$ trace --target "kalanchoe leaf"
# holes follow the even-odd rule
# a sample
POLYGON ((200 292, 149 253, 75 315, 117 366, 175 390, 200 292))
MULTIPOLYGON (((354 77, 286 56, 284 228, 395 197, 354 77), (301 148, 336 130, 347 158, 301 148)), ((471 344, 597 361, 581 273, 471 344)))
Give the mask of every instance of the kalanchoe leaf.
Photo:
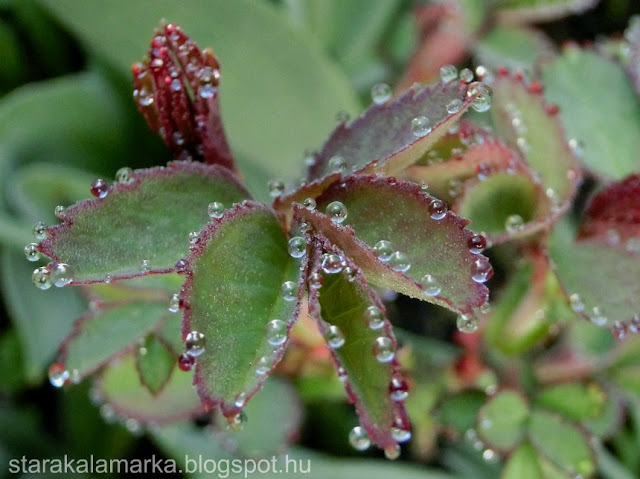
POLYGON ((566 16, 583 12, 595 6, 599 0, 499 0, 497 3, 498 10, 497 17, 501 21, 509 23, 519 23, 542 22, 557 20, 566 16))
POLYGON ((591 238, 596 237, 609 243, 628 245, 629 249, 640 249, 640 174, 634 174, 619 182, 613 183, 602 190, 592 198, 584 214, 578 235, 579 239, 591 238))
POLYGON ((583 421, 589 419, 594 419, 600 416, 608 399, 607 395, 600 385, 593 383, 584 384, 580 383, 566 383, 549 387, 544 390, 535 398, 535 405, 554 411, 561 413, 565 417, 578 421, 583 421))
POLYGON ((308 180, 318 179, 340 170, 344 173, 351 172, 395 174, 416 162, 464 113, 471 105, 476 97, 466 83, 455 80, 447 83, 439 83, 430 86, 418 85, 412 87, 398 98, 383 104, 374 104, 358 118, 348 124, 339 124, 318 154, 313 165, 309 167, 308 180), (447 106, 454 100, 459 100, 459 107, 455 113, 448 113, 447 106), (341 162, 344 168, 339 168, 341 162))
POLYGON ((534 411, 531 415, 528 425, 528 432, 530 440, 539 453, 553 464, 575 477, 577 475, 584 477, 590 477, 595 470, 595 458, 586 436, 580 429, 564 421, 554 414, 542 411, 534 411))
POLYGON ((148 59, 143 64, 135 63, 132 68, 135 89, 133 94, 138 108, 152 130, 160 135, 177 159, 196 159, 212 164, 217 164, 235 171, 233 157, 225 136, 219 109, 218 91, 220 79, 220 65, 210 49, 200 50, 178 26, 167 24, 157 31, 152 41, 148 59))
POLYGON ((165 318, 169 315, 165 304, 136 301, 126 304, 106 304, 88 313, 76 321, 73 331, 63 343, 61 347, 59 362, 63 364, 70 373, 72 378, 80 380, 101 367, 115 356, 132 347, 165 318))
POLYGON ((176 356, 168 347, 158 335, 152 333, 146 336, 144 343, 137 348, 136 353, 136 365, 140 378, 141 383, 155 396, 162 390, 169 380, 172 373, 175 369, 176 363, 176 356))
POLYGON ((538 456, 534 448, 527 442, 523 442, 518 448, 509 458, 506 463, 501 479, 554 479, 548 476, 544 476, 538 461, 538 456))
POLYGON ((367 284, 356 264, 347 257, 343 251, 333 246, 327 239, 317 236, 314 242, 310 270, 310 278, 322 277, 322 287, 309 287, 309 312, 317 320, 320 331, 325 337, 335 363, 344 379, 346 389, 350 402, 354 403, 362 425, 373 443, 386 450, 394 450, 401 435, 411 433, 403 402, 392 399, 390 392, 393 378, 400 379, 395 351, 397 346, 390 324, 384 317, 384 306, 367 284), (394 428, 407 433, 394 433, 394 428), (334 263, 338 263, 335 269, 328 267, 334 263), (344 271, 348 267, 352 271, 344 271))
POLYGON ((593 323, 612 328, 616 336, 623 338, 629 325, 629 332, 636 331, 640 324, 640 284, 637 279, 640 275, 640 252, 636 250, 627 250, 624 244, 613 244, 601 238, 588 238, 575 243, 572 239, 573 233, 570 225, 562 221, 557 225, 549 239, 549 254, 553 262, 554 270, 575 311, 590 319, 593 323))
POLYGON ((173 271, 177 261, 186 254, 189 245, 188 234, 199 230, 208 219, 207 208, 210 201, 218 201, 229 207, 232 203, 246 199, 250 195, 227 170, 215 165, 208 165, 192 162, 171 162, 168 166, 132 171, 129 182, 119 182, 110 187, 106 197, 81 202, 66 209, 65 223, 47 229, 48 236, 40 243, 39 250, 57 262, 71 265, 73 284, 83 284, 173 271))
POLYGON ((491 278, 492 270, 484 256, 469 252, 469 242, 475 234, 465 229, 467 221, 450 212, 436 208, 435 198, 420 192, 420 185, 372 176, 349 177, 344 183, 332 185, 317 201, 317 210, 324 212, 330 203, 339 201, 346 207, 347 217, 339 227, 333 223, 329 216, 295 206, 294 212, 346 253, 360 267, 369 282, 470 315, 475 308, 484 304, 488 291, 486 287, 472 279, 478 266, 486 270, 486 279, 491 278), (431 295, 426 293, 421 283, 426 275, 431 275, 441 289, 431 295), (389 259, 373 250, 380 241, 390 241, 389 259), (406 254, 406 262, 398 261, 406 254), (397 251, 401 255, 391 255, 397 251))
POLYGON ((567 209, 575 194, 580 178, 576 160, 570 150, 561 125, 552 108, 545 103, 541 95, 542 89, 536 81, 526 87, 521 77, 512 77, 503 71, 495 80, 495 91, 492 112, 498 135, 510 146, 521 153, 533 170, 539 173, 540 181, 552 203, 555 212, 558 216, 567 209))
POLYGON ((100 401, 105 403, 101 408, 106 408, 110 413, 124 420, 132 420, 138 425, 147 424, 160 425, 192 418, 203 413, 202 405, 195 391, 191 386, 192 375, 181 371, 176 371, 159 394, 153 395, 140 382, 134 354, 130 353, 107 366, 95 382, 95 395, 100 401))
POLYGON ((464 390, 453 396, 445 397, 437 410, 439 423, 443 426, 456 432, 457 434, 462 435, 467 431, 476 427, 476 422, 479 411, 486 401, 486 394, 478 390, 464 390))
POLYGON ((203 403, 208 407, 220 406, 224 415, 232 419, 239 413, 247 400, 258 391, 270 371, 282 356, 288 337, 288 330, 297 318, 300 308, 301 286, 304 280, 303 271, 306 255, 299 260, 289 256, 287 240, 279 221, 272 210, 261 204, 248 202, 228 210, 220 220, 209 224, 201 231, 199 242, 185 261, 187 278, 181 293, 185 308, 182 330, 184 340, 193 331, 204 335, 204 351, 197 356, 194 380, 203 403))
POLYGON ((491 447, 501 451, 508 451, 514 448, 522 439, 526 431, 526 422, 530 413, 528 404, 523 396, 515 391, 504 390, 494 396, 483 406, 478 415, 477 430, 480 438, 491 447))
POLYGON ((618 180, 638 171, 640 164, 640 103, 628 77, 622 67, 610 58, 606 58, 593 51, 581 49, 576 46, 568 46, 561 55, 543 69, 542 80, 545 87, 545 97, 560 106, 559 115, 563 122, 565 130, 582 162, 595 173, 604 177, 618 180), (603 91, 606 91, 606 102, 602 98, 603 91))

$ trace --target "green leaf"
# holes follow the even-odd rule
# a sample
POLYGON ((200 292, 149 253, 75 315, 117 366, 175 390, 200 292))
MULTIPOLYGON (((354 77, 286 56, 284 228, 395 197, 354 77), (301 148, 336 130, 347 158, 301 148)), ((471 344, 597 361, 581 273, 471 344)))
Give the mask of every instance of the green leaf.
POLYGON ((536 397, 535 402, 537 406, 543 407, 562 414, 568 418, 577 421, 582 421, 588 419, 594 419, 598 417, 602 414, 605 404, 609 398, 602 388, 596 383, 583 384, 579 383, 567 383, 549 387, 544 390, 536 397))
POLYGON ((478 432, 481 438, 498 450, 507 451, 513 448, 520 442, 526 431, 526 424, 529 414, 529 406, 521 394, 509 390, 498 393, 483 406, 478 415, 478 432))
POLYGON ((624 413, 623 398, 616 392, 609 390, 606 391, 608 400, 604 403, 602 412, 597 417, 586 420, 583 424, 589 433, 602 439, 608 439, 618 432, 625 417, 624 413))
POLYGON ((148 334, 144 340, 144 344, 137 349, 136 354, 136 364, 139 374, 141 383, 148 388, 151 393, 155 396, 159 393, 169 380, 171 375, 175 368, 176 364, 176 354, 170 350, 156 334, 148 334))
POLYGON ((538 457, 533 447, 527 441, 519 446, 517 450, 511 455, 506 463, 501 479, 545 479, 540 468, 538 461, 538 457))
POLYGON ((89 375, 119 353, 132 346, 160 322, 163 317, 169 315, 166 304, 150 303, 137 301, 129 304, 108 304, 97 310, 89 312, 83 316, 75 323, 73 332, 63 343, 59 360, 71 372, 72 377, 80 379, 89 375))
POLYGON ((546 193, 555 203, 555 212, 559 213, 567 209, 575 193, 580 177, 575 158, 570 151, 561 125, 557 117, 547 110, 547 106, 544 102, 539 85, 534 83, 527 88, 522 80, 505 75, 499 75, 494 84, 492 115, 498 136, 510 146, 521 153, 530 166, 539 173, 541 183, 546 193))
POLYGON ((149 38, 161 17, 180 26, 203 47, 212 46, 223 67, 223 82, 222 115, 231 145, 257 161, 269 164, 269 172, 292 178, 299 173, 302 150, 322 141, 333 126, 334 113, 341 109, 356 111, 358 103, 346 79, 338 69, 329 62, 309 35, 299 31, 264 2, 218 0, 185 5, 169 0, 143 0, 132 2, 125 0, 79 4, 74 0, 40 0, 42 4, 80 39, 84 45, 114 66, 121 75, 129 79, 131 63, 146 53, 149 38), (285 112, 290 121, 272 121, 275 109, 285 112), (291 128, 295 125, 296 135, 291 136, 291 128))
POLYGON ((621 179, 638 170, 640 163, 638 152, 640 148, 640 104, 631 84, 623 68, 613 61, 603 57, 592 51, 580 49, 574 46, 566 49, 562 55, 544 68, 542 76, 545 87, 545 96, 560 107, 560 116, 568 136, 584 143, 581 159, 586 166, 598 174, 611 179, 621 179))
POLYGON ((248 419, 241 431, 219 431, 216 438, 224 444, 233 444, 231 452, 238 456, 257 458, 269 458, 283 454, 287 449, 292 439, 297 436, 302 416, 302 410, 296 392, 291 385, 279 378, 274 377, 265 382, 259 394, 250 402, 244 410, 248 419))
POLYGON ((52 360, 59 345, 71 331, 74 319, 79 317, 86 310, 86 302, 81 296, 78 290, 69 288, 43 292, 35 287, 31 281, 31 274, 34 268, 33 264, 26 262, 23 253, 5 249, 1 255, 2 273, 2 293, 8 313, 10 314, 21 344, 25 375, 28 382, 37 383, 42 377, 46 367, 52 360))
POLYGON ((201 414, 203 410, 201 403, 192 385, 192 374, 177 370, 159 394, 154 395, 144 386, 140 382, 134 354, 130 353, 110 364, 104 369, 96 382, 96 394, 118 417, 134 419, 142 424, 150 424, 159 425, 177 421, 183 421, 201 414))
POLYGON ((535 448, 544 456, 548 458, 551 462, 572 475, 590 476, 595 471, 595 462, 594 455, 584 434, 574 426, 563 421, 553 414, 541 411, 534 411, 530 417, 528 429, 530 439, 535 448))
POLYGON ((283 353, 289 329, 299 314, 303 264, 289 256, 284 232, 274 212, 262 204, 246 203, 227 211, 219 221, 207 225, 201 233, 199 242, 186 260, 188 277, 181 294, 185 304, 182 330, 185 337, 191 330, 203 334, 206 342, 204 352, 197 358, 194 382, 205 405, 220 406, 224 415, 228 417, 235 416, 249 398, 259 390, 268 372, 280 359, 283 353), (289 294, 283 294, 286 282, 291 282, 289 294), (274 319, 279 321, 274 327, 274 319))
POLYGON ((8 328, 0 334, 0 363, 13 366, 10 368, 5 368, 0 371, 0 392, 7 395, 19 391, 24 387, 25 379, 21 347, 16 328, 8 328))
POLYGON ((232 175, 220 167, 192 162, 171 162, 168 166, 134 171, 131 176, 132 183, 116 183, 111 186, 106 197, 81 202, 67 209, 63 224, 47 229, 49 236, 40 243, 40 251, 60 263, 69 264, 73 271, 73 283, 78 284, 105 281, 108 275, 113 279, 128 278, 153 273, 166 273, 174 270, 176 262, 186 254, 188 246, 188 233, 198 231, 208 219, 207 207, 211 201, 217 201, 230 208, 232 202, 244 200, 248 194, 232 175), (141 267, 143 261, 147 261, 147 267, 141 267))
POLYGON ((459 434, 463 434, 467 431, 476 427, 476 422, 479 411, 485 402, 487 397, 485 393, 475 390, 471 390, 461 392, 455 395, 445 398, 438 409, 438 415, 440 423, 445 426, 455 429, 459 434))
POLYGON ((475 45, 474 51, 476 62, 493 70, 503 67, 524 72, 534 73, 539 61, 550 59, 554 54, 554 47, 550 40, 538 31, 528 28, 503 25, 497 25, 475 45))
POLYGON ((374 284, 443 306, 457 312, 470 313, 485 302, 488 290, 484 285, 473 281, 472 276, 477 263, 490 268, 485 256, 472 254, 469 250, 468 242, 474 234, 465 229, 467 221, 449 212, 440 220, 432 219, 428 208, 434 200, 431 196, 421 193, 419 185, 373 176, 348 177, 342 184, 334 184, 317 201, 317 210, 323 213, 330 202, 339 201, 347 207, 347 216, 340 227, 331 222, 328 216, 295 206, 294 211, 341 249, 362 269, 368 281, 374 284), (390 241, 393 250, 405 254, 410 264, 409 270, 404 273, 393 270, 391 266, 378 260, 372 248, 381 240, 390 241), (427 296, 420 283, 426 274, 432 275, 441 286, 441 291, 435 296, 427 296), (348 232, 352 229, 356 236, 348 232))
POLYGON ((398 371, 399 364, 395 356, 396 343, 390 324, 384 317, 384 306, 367 284, 361 272, 340 250, 335 248, 325 238, 317 238, 314 244, 310 274, 322 276, 322 287, 309 289, 309 312, 317 321, 320 332, 324 335, 336 365, 346 374, 345 387, 350 402, 354 403, 362 425, 373 443, 384 449, 394 449, 398 440, 391 429, 396 428, 402 431, 409 431, 409 424, 403 402, 393 400, 390 394, 392 380, 402 381, 398 371), (335 255, 344 262, 344 268, 351 268, 354 274, 348 278, 346 272, 327 273, 325 263, 329 258, 323 256, 323 251, 335 255), (373 322, 368 318, 374 314, 373 322))
POLYGON ((497 16, 501 21, 512 23, 539 22, 556 20, 568 15, 580 13, 591 8, 598 3, 598 0, 499 0, 497 5, 498 9, 497 16))
POLYGON ((521 354, 532 347, 547 335, 550 326, 549 315, 549 307, 547 297, 547 286, 549 270, 546 258, 540 257, 524 265, 515 272, 493 308, 485 331, 486 337, 489 343, 506 354, 521 354))
POLYGON ((625 249, 623 245, 610 245, 599 239, 588 239, 577 242, 572 241, 572 228, 566 221, 557 225, 549 239, 549 254, 554 263, 554 270, 567 295, 577 294, 584 306, 583 313, 595 323, 603 326, 616 327, 617 322, 624 325, 630 322, 640 311, 640 284, 637 280, 640 275, 640 256, 625 249), (600 308, 595 312, 593 308, 600 308))

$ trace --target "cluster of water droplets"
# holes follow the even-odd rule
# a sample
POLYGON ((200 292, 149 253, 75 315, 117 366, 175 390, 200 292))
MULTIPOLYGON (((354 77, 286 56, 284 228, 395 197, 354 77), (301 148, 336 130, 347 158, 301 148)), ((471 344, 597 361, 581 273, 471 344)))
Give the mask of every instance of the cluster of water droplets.
POLYGON ((587 317, 589 321, 598 326, 605 327, 611 327, 612 332, 617 339, 621 340, 625 338, 629 333, 636 334, 640 331, 640 314, 635 314, 628 322, 616 321, 612 323, 600 306, 588 306, 581 296, 577 293, 569 294, 569 304, 572 310, 587 317))
POLYGON ((203 333, 196 331, 190 331, 185 338, 185 351, 179 356, 178 361, 179 368, 184 371, 191 371, 195 365, 196 359, 205 352, 206 344, 206 338, 203 333))
POLYGON ((500 455, 495 450, 490 448, 486 448, 484 443, 479 437, 475 429, 470 429, 465 432, 465 438, 467 442, 471 444, 473 448, 477 451, 482 452, 482 457, 486 462, 491 463, 497 463, 500 459, 500 455))
POLYGON ((388 263, 391 268, 395 271, 405 273, 410 269, 411 265, 409 258, 405 253, 395 250, 394 249, 390 241, 386 240, 378 240, 373 247, 374 253, 381 262, 388 263))
MULTIPOLYGON (((49 264, 35 269, 32 274, 32 281, 36 287, 42 290, 47 290, 52 286, 63 287, 69 284, 73 281, 73 273, 71 267, 67 264, 63 263, 51 262, 49 264)), ((25 252, 29 259, 32 249, 32 243, 25 248, 25 252)))

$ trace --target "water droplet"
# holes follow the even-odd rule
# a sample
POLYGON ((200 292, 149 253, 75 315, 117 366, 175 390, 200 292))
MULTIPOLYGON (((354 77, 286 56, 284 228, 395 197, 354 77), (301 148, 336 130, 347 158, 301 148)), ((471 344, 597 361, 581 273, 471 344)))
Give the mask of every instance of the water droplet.
POLYGON ((575 312, 580 313, 584 311, 585 307, 585 305, 582 299, 579 295, 574 293, 569 296, 569 302, 571 307, 575 312))
POLYGON ((36 287, 42 290, 46 290, 50 288, 53 284, 50 278, 50 270, 46 267, 41 267, 34 270, 32 276, 32 280, 36 287))
POLYGON ((385 83, 378 83, 371 88, 371 97, 373 102, 378 105, 382 104, 386 102, 391 98, 392 92, 390 86, 385 83))
POLYGON ((173 294, 170 298, 168 307, 168 311, 173 313, 177 313, 180 309, 181 303, 181 299, 180 294, 173 294))
POLYGON ((412 433, 411 435, 411 431, 396 427, 392 427, 391 429, 392 437, 397 441, 401 443, 406 442, 411 439, 412 433))
POLYGON ((296 283, 292 281, 285 281, 281 287, 281 294, 282 298, 286 301, 296 301, 298 292, 298 287, 296 283))
POLYGON ((153 93, 149 91, 144 88, 134 91, 134 99, 137 95, 137 101, 139 105, 144 107, 152 105, 154 101, 153 93))
POLYGON ((390 260, 394 252, 392 246, 390 242, 386 240, 380 240, 375 244, 373 248, 374 252, 380 261, 386 262, 390 260))
POLYGON ((197 357, 201 355, 205 351, 206 339, 204 334, 197 331, 192 331, 187 334, 185 341, 185 346, 187 354, 193 357, 197 357))
POLYGON ((178 365, 181 370, 186 372, 192 370, 195 364, 195 358, 187 353, 183 353, 179 356, 178 361, 178 365))
POLYGON ((313 272, 309 277, 308 282, 309 287, 316 290, 322 287, 324 280, 321 274, 317 272, 313 272))
POLYGON ((223 203, 214 201, 208 205, 207 212, 208 210, 208 216, 212 218, 213 219, 218 219, 222 218, 223 215, 225 210, 223 203))
POLYGON ((331 157, 328 163, 328 170, 332 173, 337 173, 344 174, 347 170, 347 163, 344 157, 340 155, 336 155, 331 157))
POLYGON ((228 429, 234 432, 238 432, 243 430, 248 421, 247 414, 243 411, 239 411, 236 415, 229 419, 228 429))
POLYGON ((141 273, 145 273, 149 271, 150 264, 148 260, 144 259, 146 260, 142 260, 140 264, 140 271, 141 273))
POLYGON ((523 219, 520 215, 516 214, 507 217, 505 221, 505 228, 508 233, 515 233, 519 231, 523 228, 525 223, 523 219))
POLYGON ((188 234, 189 243, 193 245, 197 243, 199 239, 199 232, 195 231, 193 231, 188 234))
POLYGON ((427 135, 431 130, 430 122, 428 118, 424 116, 418 116, 413 118, 411 122, 411 130, 414 136, 419 137, 423 137, 427 135))
POLYGON ((477 319, 473 316, 461 314, 457 318, 456 325, 458 330, 464 333, 474 333, 478 328, 478 323, 477 319))
POLYGON ((290 256, 297 259, 303 257, 306 253, 307 244, 304 238, 299 236, 291 237, 288 243, 288 251, 290 256))
POLYGON ((487 247, 487 243, 486 239, 483 235, 475 235, 468 240, 468 245, 469 251, 473 254, 479 254, 487 247))
POLYGON ((41 257, 41 255, 37 249, 39 244, 35 243, 31 243, 27 245, 26 245, 24 249, 24 253, 26 257, 27 260, 33 262, 38 261, 41 257))
POLYGON ((55 216, 59 217, 59 218, 64 216, 66 212, 66 208, 64 206, 60 205, 59 205, 55 207, 54 212, 55 216))
POLYGON ((638 333, 640 330, 640 314, 635 314, 634 316, 629 323, 628 328, 631 333, 638 333))
POLYGON ((330 216, 331 220, 334 224, 340 224, 344 222, 348 215, 346 206, 342 202, 338 201, 332 201, 326 208, 326 214, 330 216))
POLYGON ((497 454, 494 450, 490 449, 486 449, 485 451, 484 449, 482 456, 485 461, 488 462, 492 463, 497 462, 498 458, 497 454))
POLYGON ((304 160, 305 165, 309 167, 315 165, 316 161, 316 157, 317 153, 314 151, 310 149, 306 150, 305 150, 303 154, 304 160))
POLYGON ((32 231, 35 238, 39 240, 44 240, 47 235, 46 229, 46 225, 41 221, 39 221, 39 222, 35 224, 32 231))
POLYGON ((242 392, 235 397, 234 402, 235 407, 240 409, 244 407, 247 399, 247 397, 246 393, 242 392))
POLYGON ((573 139, 569 139, 568 144, 570 149, 574 155, 578 158, 582 158, 582 157, 584 153, 584 143, 576 138, 571 138, 573 139))
POLYGON ((381 363, 389 363, 394 359, 395 355, 393 344, 390 338, 385 336, 381 336, 376 339, 373 346, 373 353, 377 360, 381 363))
POLYGON ((626 251, 627 251, 634 254, 639 254, 640 252, 640 237, 631 237, 626 241, 625 246, 626 251))
POLYGON ((307 198, 303 201, 303 205, 307 210, 311 211, 315 210, 316 206, 316 201, 312 198, 307 198))
POLYGON ((98 198, 103 198, 107 196, 109 188, 108 184, 105 180, 101 179, 96 179, 91 185, 90 191, 92 195, 98 198))
POLYGON ((403 273, 408 271, 411 266, 409 259, 406 254, 402 253, 403 252, 395 251, 391 256, 389 260, 389 264, 394 271, 401 272, 403 273))
POLYGON ((433 199, 430 203, 428 207, 429 212, 432 219, 437 220, 441 220, 446 216, 447 212, 447 205, 442 201, 437 199, 433 199))
POLYGON ((285 189, 284 181, 277 179, 273 179, 268 182, 268 190, 269 194, 273 199, 283 194, 285 189))
POLYGON ((115 181, 119 183, 128 184, 132 183, 134 180, 132 176, 133 172, 132 168, 127 167, 123 167, 118 169, 115 175, 115 181))
POLYGON ((355 426, 350 432, 348 436, 349 443, 355 450, 359 451, 363 451, 369 448, 371 444, 371 442, 365 429, 360 426, 355 426))
POLYGON ((382 328, 385 324, 385 317, 383 313, 380 309, 375 306, 369 306, 364 313, 364 319, 366 323, 371 330, 378 330, 382 328))
POLYGON ((589 317, 592 323, 597 325, 598 326, 606 326, 608 322, 608 318, 603 314, 600 307, 596 306, 592 308, 592 311, 589 317))
POLYGON ((199 87, 199 96, 206 99, 211 98, 215 95, 216 91, 216 89, 213 85, 209 84, 204 84, 199 87))
POLYGON ((344 123, 348 122, 350 118, 350 114, 346 111, 344 110, 340 110, 342 111, 338 111, 335 118, 340 123, 344 123))
POLYGON ((189 265, 187 261, 183 259, 181 259, 176 262, 175 266, 176 270, 179 274, 183 274, 187 269, 189 265))
POLYGON ((389 393, 392 400, 397 402, 404 401, 408 397, 409 393, 409 387, 407 382, 403 378, 399 376, 394 376, 389 385, 389 393))
POLYGON ((267 325, 267 329, 266 334, 268 343, 272 346, 280 346, 286 342, 287 338, 287 327, 286 323, 278 319, 275 319, 270 321, 267 325))
POLYGON ((384 450, 384 454, 386 458, 390 460, 394 460, 398 458, 400 455, 401 450, 399 445, 393 445, 391 446, 387 446, 384 450))
POLYGON ((338 377, 338 378, 341 382, 345 382, 348 378, 348 374, 344 368, 340 366, 337 371, 338 377))
POLYGON ((467 97, 476 96, 476 97, 471 106, 471 108, 478 112, 485 112, 491 108, 492 100, 493 93, 491 88, 485 83, 481 82, 473 82, 469 87, 467 91, 467 97))
POLYGON ((256 369, 255 368, 256 375, 261 376, 265 375, 266 374, 270 371, 271 367, 271 361, 265 356, 261 356, 257 362, 256 369))
POLYGON ((63 364, 59 363, 54 363, 49 367, 48 374, 49 380, 51 384, 55 387, 62 387, 69 377, 70 376, 69 372, 63 364))
POLYGON ((626 336, 627 332, 627 328, 625 324, 619 321, 616 321, 612 329, 612 332, 614 336, 617 340, 623 340, 626 336))
POLYGON ((478 283, 483 283, 489 280, 493 275, 493 269, 491 265, 487 259, 482 257, 475 260, 472 266, 471 272, 473 280, 478 283))
POLYGON ((357 271, 356 269, 351 267, 352 266, 346 266, 343 271, 346 277, 349 282, 354 282, 357 277, 357 271))
POLYGON ((440 77, 443 83, 447 83, 452 81, 456 79, 458 75, 458 72, 456 67, 452 65, 445 65, 440 68, 440 77))
POLYGON ((449 114, 453 114, 457 113, 461 110, 463 106, 463 102, 459 99, 454 99, 448 103, 446 107, 449 114))
POLYGON ((470 83, 474 78, 474 74, 469 68, 465 68, 460 71, 459 77, 462 80, 466 83, 470 83))
POLYGON ((422 278, 421 283, 424 293, 428 296, 436 296, 440 294, 441 290, 441 286, 439 282, 432 275, 428 274, 422 278))
POLYGON ((338 349, 344 345, 345 341, 344 335, 338 327, 334 325, 329 325, 325 333, 325 338, 329 347, 334 349, 338 349))
POLYGON ((344 266, 344 259, 340 255, 334 254, 328 254, 323 258, 322 265, 322 269, 325 273, 329 274, 333 274, 340 273, 344 266))
POLYGON ((63 263, 56 263, 51 266, 50 272, 50 278, 53 283, 56 287, 63 287, 67 285, 72 282, 72 271, 71 267, 67 264, 63 263))
POLYGON ((425 181, 422 181, 421 180, 419 193, 425 195, 429 194, 428 185, 425 181))

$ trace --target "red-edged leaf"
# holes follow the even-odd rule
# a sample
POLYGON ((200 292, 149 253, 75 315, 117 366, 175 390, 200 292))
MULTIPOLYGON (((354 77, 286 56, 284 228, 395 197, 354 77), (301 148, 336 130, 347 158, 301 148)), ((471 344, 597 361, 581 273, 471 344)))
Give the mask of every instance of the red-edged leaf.
POLYGON ((588 237, 577 242, 573 241, 573 230, 569 224, 562 222, 556 226, 549 240, 549 254, 552 260, 555 272, 575 311, 580 313, 598 325, 612 327, 615 335, 621 338, 629 331, 638 331, 640 325, 640 250, 634 249, 628 250, 624 244, 608 241, 608 237, 588 237))
POLYGON ((220 165, 235 171, 233 157, 225 136, 219 109, 218 92, 220 77, 220 65, 210 49, 201 50, 176 25, 168 24, 156 32, 149 51, 149 58, 144 60, 144 64, 137 63, 132 66, 135 87, 134 98, 138 108, 153 131, 161 136, 176 158, 182 160, 191 159, 202 160, 207 163, 220 165))
POLYGON ((136 365, 139 375, 141 384, 145 386, 154 396, 158 394, 168 382, 176 365, 176 356, 158 335, 154 334, 150 334, 144 339, 144 343, 136 350, 136 365))
MULTIPOLYGON (((486 287, 472 279, 476 266, 490 268, 485 256, 470 253, 469 242, 475 234, 465 229, 467 221, 448 211, 441 220, 431 218, 430 207, 436 199, 420 191, 420 185, 372 176, 348 177, 344 183, 333 185, 318 199, 317 206, 319 213, 295 206, 294 212, 346 253, 363 271, 369 282, 470 315, 475 308, 484 304, 488 291, 486 287), (387 263, 380 261, 373 249, 380 240, 390 241, 393 252, 398 251, 406 255, 410 268, 405 273, 392 269, 395 264, 393 259, 387 263), (335 225, 324 212, 328 204, 338 200, 347 208, 347 216, 342 225, 335 225), (442 289, 434 296, 426 295, 421 283, 426 274, 432 275, 442 289)), ((488 272, 487 279, 492 275, 488 272)))
POLYGON ((579 240, 591 237, 598 237, 614 244, 621 243, 627 244, 630 249, 640 250, 640 174, 634 174, 622 181, 613 183, 602 190, 592 198, 584 214, 578 235, 579 240))
POLYGON ((331 244, 329 240, 316 235, 310 269, 310 277, 315 279, 319 275, 322 279, 322 287, 309 287, 309 312, 316 320, 321 332, 325 337, 333 358, 344 381, 349 400, 354 403, 361 422, 372 442, 391 453, 395 450, 400 436, 409 434, 410 428, 403 401, 394 401, 389 393, 393 379, 401 380, 395 355, 396 342, 389 322, 382 318, 375 317, 373 321, 367 322, 368 308, 375 308, 372 313, 384 315, 384 306, 367 284, 360 270, 342 251, 331 244), (350 272, 327 273, 327 260, 323 252, 340 257, 344 268, 351 268, 350 272))
POLYGON ((208 407, 220 406, 224 415, 228 417, 236 416, 249 398, 259 390, 268 373, 280 359, 283 353, 289 329, 297 318, 300 308, 301 286, 304 278, 301 274, 307 255, 298 260, 289 256, 287 240, 279 221, 272 210, 261 204, 247 202, 227 211, 219 221, 209 224, 202 230, 199 241, 187 259, 185 272, 188 277, 181 292, 185 307, 182 331, 184 340, 192 330, 203 334, 205 339, 205 351, 196 358, 196 370, 194 380, 204 404, 208 407), (286 281, 290 291, 283 295, 286 281), (279 320, 274 331, 273 320, 279 320))
POLYGON ((76 321, 73 331, 63 343, 60 349, 59 362, 65 365, 71 376, 72 380, 79 380, 87 376, 105 364, 115 356, 130 349, 150 331, 169 315, 166 304, 150 303, 136 301, 126 304, 107 304, 96 310, 91 311, 76 321))
POLYGON ((119 418, 134 420, 138 424, 160 425, 178 421, 183 421, 197 416, 203 413, 203 407, 194 389, 191 385, 192 375, 178 370, 174 372, 164 387, 157 395, 153 395, 147 388, 140 383, 134 353, 129 353, 106 367, 96 381, 95 386, 95 394, 108 410, 119 418))
POLYGON ((541 95, 542 87, 535 82, 526 87, 521 77, 512 77, 502 71, 495 80, 492 113, 498 136, 511 147, 520 152, 528 163, 539 175, 540 181, 552 203, 556 219, 567 210, 574 196, 581 178, 576 159, 571 152, 567 143, 562 125, 557 117, 557 110, 545 103, 541 95))
POLYGON ((83 284, 174 271, 176 262, 186 254, 189 244, 188 236, 191 231, 199 231, 209 218, 206 207, 213 201, 221 202, 227 207, 248 197, 248 193, 227 170, 218 166, 191 162, 171 162, 168 166, 137 170, 131 173, 130 180, 116 183, 110 187, 105 197, 80 202, 68 208, 63 217, 64 223, 47 229, 48 237, 41 242, 39 250, 57 262, 71 265, 73 284, 83 284))
POLYGON ((536 0, 499 0, 498 5, 497 18, 501 21, 508 23, 520 23, 543 22, 556 20, 572 14, 578 14, 595 6, 599 0, 546 0, 542 1, 536 0))

